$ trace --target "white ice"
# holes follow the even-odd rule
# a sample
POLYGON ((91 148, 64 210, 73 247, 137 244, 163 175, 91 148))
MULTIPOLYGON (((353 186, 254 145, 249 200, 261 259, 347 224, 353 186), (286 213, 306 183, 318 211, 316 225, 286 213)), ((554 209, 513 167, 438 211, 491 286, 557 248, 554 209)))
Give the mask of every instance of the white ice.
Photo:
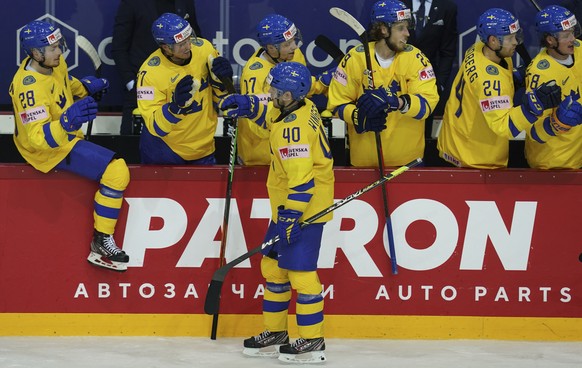
MULTIPOLYGON (((241 354, 242 338, 219 338, 214 341, 207 338, 112 337, 0 337, 0 368, 72 368, 163 368, 186 367, 257 368, 289 365, 272 358, 249 358, 241 354)), ((424 367, 437 368, 537 368, 582 367, 582 342, 528 342, 481 340, 366 340, 326 339, 326 349, 327 362, 317 365, 329 368, 387 368, 420 368, 424 367)))

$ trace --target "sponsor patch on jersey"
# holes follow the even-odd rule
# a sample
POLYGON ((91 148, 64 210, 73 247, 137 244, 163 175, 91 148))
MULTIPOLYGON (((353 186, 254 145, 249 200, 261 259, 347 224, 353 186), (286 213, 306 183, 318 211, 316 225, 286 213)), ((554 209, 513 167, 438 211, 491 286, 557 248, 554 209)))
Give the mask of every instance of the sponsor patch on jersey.
POLYGON ((255 70, 262 69, 263 67, 263 66, 260 62, 256 62, 252 64, 249 68, 251 70, 255 70))
POLYGON ((423 81, 433 79, 435 78, 435 75, 432 66, 430 66, 428 67, 423 69, 419 71, 419 80, 423 81))
POLYGON ((486 68, 486 72, 491 75, 499 75, 499 71, 498 68, 492 65, 488 65, 486 68))
POLYGON ((409 52, 413 50, 413 47, 412 46, 407 44, 404 49, 404 51, 405 51, 409 52))
POLYGON ((496 96, 488 99, 480 100, 481 111, 485 113, 490 111, 508 109, 512 107, 511 100, 510 96, 496 96))
POLYGON ((150 101, 154 99, 154 91, 153 87, 138 87, 136 93, 137 91, 137 100, 146 100, 150 101))
POLYGON ((356 46, 356 51, 359 52, 364 52, 364 47, 361 43, 360 45, 356 46))
POLYGON ((26 76, 23 80, 23 85, 30 85, 36 82, 36 81, 34 77, 29 75, 30 76, 26 76))
POLYGON ((540 60, 536 66, 538 69, 543 70, 547 69, 551 66, 550 65, 548 61, 544 59, 545 60, 540 60))
POLYGON ((297 115, 295 113, 291 113, 291 114, 286 117, 285 117, 283 121, 286 122, 291 122, 297 119, 297 115))
POLYGON ((160 65, 160 58, 157 56, 155 56, 148 61, 148 65, 151 66, 156 66, 160 65))
POLYGON ((310 157, 310 152, 309 145, 291 145, 293 146, 281 147, 279 149, 279 154, 281 159, 284 160, 296 158, 306 158, 310 157))
POLYGON ((335 70, 334 76, 333 78, 342 85, 345 86, 347 85, 347 75, 345 71, 340 67, 337 67, 336 72, 335 70))
POLYGON ((48 113, 44 106, 34 108, 25 110, 19 113, 22 124, 26 124, 47 119, 48 117, 48 113))
POLYGON ((193 38, 193 39, 191 43, 196 46, 199 47, 203 45, 204 43, 203 41, 197 38, 193 38))

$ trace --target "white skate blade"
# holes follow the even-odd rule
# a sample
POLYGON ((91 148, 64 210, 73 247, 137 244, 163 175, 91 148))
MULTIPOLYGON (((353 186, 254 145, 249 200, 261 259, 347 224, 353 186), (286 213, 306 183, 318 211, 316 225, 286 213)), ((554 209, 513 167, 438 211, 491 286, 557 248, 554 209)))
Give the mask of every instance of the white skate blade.
POLYGON ((322 363, 326 361, 325 351, 315 351, 299 354, 283 354, 283 353, 279 355, 278 359, 286 363, 301 364, 305 364, 322 363))
POLYGON ((250 357, 275 357, 279 355, 279 346, 282 346, 280 345, 272 345, 267 347, 259 349, 255 348, 244 348, 243 350, 243 354, 250 357))
POLYGON ((112 270, 119 272, 125 272, 127 269, 127 263, 113 261, 97 253, 91 251, 87 259, 91 264, 104 268, 112 270))

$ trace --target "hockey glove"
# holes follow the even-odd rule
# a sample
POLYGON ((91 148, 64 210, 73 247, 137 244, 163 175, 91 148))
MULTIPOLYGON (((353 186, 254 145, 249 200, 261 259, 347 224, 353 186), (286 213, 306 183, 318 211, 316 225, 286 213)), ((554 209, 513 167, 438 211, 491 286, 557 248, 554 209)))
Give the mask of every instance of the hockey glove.
POLYGON ((550 123, 552 127, 555 131, 559 133, 563 133, 569 131, 572 127, 582 124, 582 105, 576 100, 574 100, 571 96, 567 96, 559 105, 555 112, 554 112, 550 118, 550 123))
POLYGON ((561 88, 557 85, 555 81, 550 81, 544 83, 534 90, 524 94, 522 104, 526 106, 531 113, 536 116, 540 116, 544 110, 556 107, 560 103, 562 94, 561 93, 561 88))
POLYGON ((168 105, 168 110, 172 113, 176 115, 185 115, 194 112, 189 108, 192 103, 192 93, 194 86, 194 81, 192 75, 186 75, 178 82, 176 86, 172 97, 172 101, 168 105))
POLYGON ((231 94, 224 98, 219 101, 219 109, 224 110, 227 117, 235 118, 240 116, 245 117, 252 119, 258 115, 260 101, 258 97, 253 95, 249 95, 231 94))
POLYGON ((101 101, 102 95, 106 93, 109 87, 109 83, 107 79, 103 78, 97 78, 93 76, 86 76, 80 80, 81 82, 88 92, 88 94, 92 97, 97 101, 101 101))
POLYGON ((365 90, 363 95, 360 96, 356 104, 357 108, 362 109, 368 116, 375 116, 385 111, 389 112, 398 110, 400 103, 398 96, 397 96, 388 89, 382 88, 371 90, 365 90))
POLYGON ((60 123, 64 130, 68 132, 73 132, 81 128, 82 124, 96 118, 97 111, 97 102, 90 96, 74 102, 61 116, 60 123))
POLYGON ((303 213, 299 211, 288 209, 286 209, 281 205, 278 210, 277 221, 277 232, 281 241, 290 245, 299 240, 301 236, 301 228, 299 220, 303 213))
POLYGON ((516 90, 525 86, 526 66, 527 65, 523 65, 513 68, 513 78, 515 90, 516 90))
POLYGON ((321 82, 324 86, 329 87, 330 83, 334 76, 336 68, 335 67, 325 71, 317 76, 316 79, 321 82))
POLYGON ((382 111, 380 114, 373 116, 367 115, 363 110, 356 108, 352 114, 352 118, 356 132, 360 134, 366 132, 371 131, 376 132, 380 132, 386 128, 386 121, 387 113, 382 111))
POLYGON ((220 56, 213 59, 212 64, 211 70, 214 75, 221 80, 226 79, 224 78, 232 79, 233 75, 233 70, 229 60, 220 56))

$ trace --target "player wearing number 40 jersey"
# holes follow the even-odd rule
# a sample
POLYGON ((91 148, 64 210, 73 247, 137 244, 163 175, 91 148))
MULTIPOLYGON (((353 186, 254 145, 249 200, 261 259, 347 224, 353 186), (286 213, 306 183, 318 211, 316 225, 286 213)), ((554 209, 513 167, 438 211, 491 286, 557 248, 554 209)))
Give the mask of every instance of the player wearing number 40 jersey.
POLYGON ((263 306, 263 319, 265 331, 244 341, 244 353, 252 356, 280 354, 278 359, 289 362, 325 362, 323 328, 324 323, 322 285, 317 274, 317 265, 324 223, 331 219, 331 213, 302 228, 301 222, 333 204, 334 185, 333 160, 320 116, 314 104, 306 97, 311 85, 311 76, 309 70, 301 64, 292 61, 278 64, 271 70, 267 79, 271 101, 265 107, 255 95, 231 95, 220 101, 220 109, 226 109, 229 116, 246 116, 269 131, 271 162, 267 183, 272 216, 265 238, 269 240, 278 235, 280 239, 273 246, 263 249, 261 272, 266 281, 263 306), (290 344, 287 331, 288 313, 292 290, 297 290, 296 311, 299 339, 290 344))
POLYGON ((521 105, 513 106, 514 90, 512 57, 518 44, 522 43, 522 31, 516 18, 508 11, 493 7, 480 16, 477 26, 479 40, 467 50, 463 62, 453 83, 453 88, 447 102, 437 146, 441 157, 450 165, 486 169, 505 168, 508 164, 509 140, 524 131, 529 132, 532 125, 537 122, 545 110, 556 107, 560 100, 560 89, 555 83, 541 84, 536 89, 525 94, 521 105))
POLYGON ((582 79, 582 48, 577 38, 580 34, 580 26, 573 13, 562 7, 554 5, 545 8, 536 15, 536 28, 544 47, 534 59, 527 70, 526 79, 526 88, 531 91, 544 82, 555 80, 560 86, 565 99, 556 111, 546 110, 542 116, 543 124, 541 129, 536 126, 526 138, 525 153, 529 165, 534 168, 547 169, 577 169, 582 167, 582 128, 574 127, 582 122, 582 107, 579 102, 582 79))

